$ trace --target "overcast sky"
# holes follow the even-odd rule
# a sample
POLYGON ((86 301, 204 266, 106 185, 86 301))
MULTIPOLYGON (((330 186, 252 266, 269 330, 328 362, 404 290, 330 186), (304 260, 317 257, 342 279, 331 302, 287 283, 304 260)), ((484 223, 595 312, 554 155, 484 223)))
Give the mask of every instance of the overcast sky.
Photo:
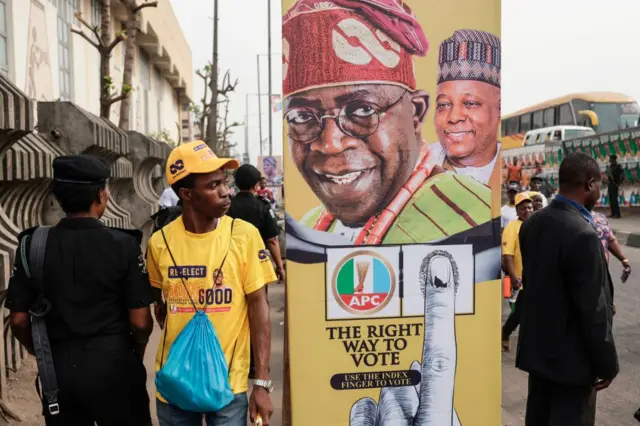
MULTIPOLYGON (((505 114, 550 98, 580 91, 612 91, 625 93, 640 100, 640 24, 640 0, 538 0, 534 1, 502 0, 502 42, 503 50, 502 105, 505 114)), ((246 95, 258 93, 256 54, 267 53, 267 0, 219 0, 219 57, 221 72, 230 69, 233 77, 240 79, 237 91, 232 97, 231 121, 245 122, 246 95)), ((194 70, 202 67, 212 58, 213 0, 171 0, 193 54, 194 70)), ((249 96, 249 135, 251 156, 254 163, 259 150, 257 97, 249 96)), ((272 0, 272 48, 274 53, 281 53, 280 0, 272 0)), ((282 120, 280 114, 273 114, 273 131, 274 155, 282 153, 282 120)), ((273 59, 273 94, 281 92, 281 56, 275 55, 273 59)), ((244 152, 245 131, 241 126, 233 137, 239 152, 244 152)), ((267 93, 267 56, 262 56, 261 61, 262 92, 267 93)), ((268 136, 268 99, 263 97, 263 138, 268 136)), ((203 91, 202 81, 197 75, 194 79, 194 99, 201 99, 203 91)))

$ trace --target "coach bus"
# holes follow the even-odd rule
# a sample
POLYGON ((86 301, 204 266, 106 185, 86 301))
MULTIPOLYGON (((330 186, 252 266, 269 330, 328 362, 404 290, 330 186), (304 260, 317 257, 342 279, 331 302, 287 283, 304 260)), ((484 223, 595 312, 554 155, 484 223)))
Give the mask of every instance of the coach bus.
POLYGON ((592 92, 586 93, 572 94, 540 103, 502 117, 502 149, 522 147, 525 134, 532 130, 564 125, 590 127, 598 134, 631 128, 639 126, 640 109, 634 98, 623 94, 607 92, 592 92))

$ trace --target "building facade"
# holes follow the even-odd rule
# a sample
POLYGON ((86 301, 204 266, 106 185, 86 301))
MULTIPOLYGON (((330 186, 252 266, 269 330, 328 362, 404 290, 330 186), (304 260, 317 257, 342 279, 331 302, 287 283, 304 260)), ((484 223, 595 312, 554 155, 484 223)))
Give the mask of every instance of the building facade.
MULTIPOLYGON (((81 30, 95 41, 95 36, 76 19, 78 12, 89 25, 101 27, 102 0, 0 0, 0 71, 35 101, 70 101, 98 116, 100 112, 99 52, 91 44, 70 30, 81 30)), ((192 123, 183 121, 191 119, 189 115, 183 113, 183 105, 191 103, 192 94, 192 55, 169 0, 158 0, 158 7, 141 9, 141 28, 138 33, 132 86, 129 130, 134 130, 146 135, 163 135, 173 142, 192 139, 192 123)), ((121 42, 113 51, 111 61, 111 75, 117 91, 121 85, 125 56, 125 43, 121 42)), ((123 30, 128 15, 119 0, 112 0, 111 36, 123 30)), ((120 117, 120 103, 115 103, 111 109, 110 120, 117 125, 120 117)))

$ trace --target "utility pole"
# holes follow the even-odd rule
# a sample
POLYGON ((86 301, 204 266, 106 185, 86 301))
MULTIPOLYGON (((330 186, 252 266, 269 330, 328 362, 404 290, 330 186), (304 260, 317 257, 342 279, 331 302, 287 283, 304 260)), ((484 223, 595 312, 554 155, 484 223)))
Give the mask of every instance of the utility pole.
POLYGON ((245 146, 245 152, 248 157, 249 153, 249 134, 248 136, 249 128, 249 95, 247 92, 246 97, 246 102, 245 123, 245 142, 244 140, 245 146))
POLYGON ((271 0, 268 0, 268 66, 268 88, 269 110, 269 115, 268 113, 269 121, 269 155, 272 156, 273 154, 273 140, 272 142, 273 131, 272 114, 273 116, 272 105, 272 68, 271 51, 272 47, 271 38, 271 0))
POLYGON ((207 125, 207 143, 215 153, 216 152, 217 144, 217 119, 218 80, 218 0, 214 0, 213 33, 213 55, 210 86, 212 92, 210 112, 207 125))
POLYGON ((258 87, 258 96, 259 118, 259 134, 260 156, 263 156, 263 149, 262 142, 263 138, 262 127, 262 96, 261 87, 260 64, 260 54, 257 55, 258 87))

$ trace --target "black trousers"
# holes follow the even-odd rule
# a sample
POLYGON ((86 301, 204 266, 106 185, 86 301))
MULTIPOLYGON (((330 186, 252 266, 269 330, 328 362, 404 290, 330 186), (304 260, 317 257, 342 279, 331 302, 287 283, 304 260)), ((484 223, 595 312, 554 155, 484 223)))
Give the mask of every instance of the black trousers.
POLYGON ((619 201, 618 197, 619 195, 618 187, 613 186, 609 186, 608 192, 610 205, 611 209, 611 214, 613 217, 617 217, 621 216, 619 201))
POLYGON ((529 390, 527 402, 525 426, 595 426, 596 394, 593 386, 568 386, 552 382, 530 374, 529 379, 529 390))
POLYGON ((510 314, 502 328, 502 340, 504 341, 508 340, 513 332, 518 326, 520 323, 521 314, 524 295, 524 291, 525 290, 521 289, 516 298, 515 304, 514 308, 510 314))
POLYGON ((46 426, 93 426, 96 422, 98 426, 144 426, 151 425, 149 398, 146 388, 146 372, 141 357, 133 352, 131 344, 126 336, 103 336, 93 338, 53 344, 52 350, 58 383, 60 414, 53 416, 45 415, 46 426))

